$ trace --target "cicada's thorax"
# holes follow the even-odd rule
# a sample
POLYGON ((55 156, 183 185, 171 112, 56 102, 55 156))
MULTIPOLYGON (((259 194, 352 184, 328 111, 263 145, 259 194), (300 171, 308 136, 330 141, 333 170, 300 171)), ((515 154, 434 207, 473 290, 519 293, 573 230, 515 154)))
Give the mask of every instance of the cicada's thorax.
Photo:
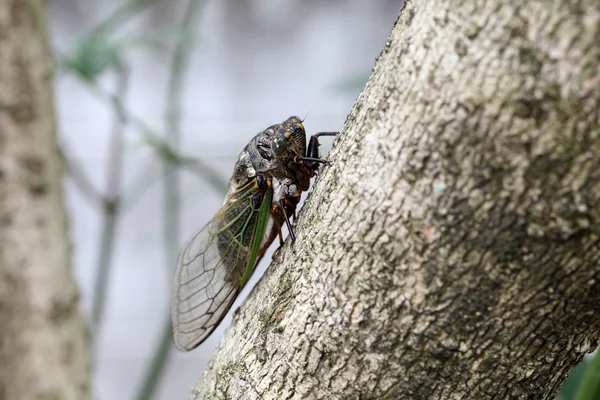
POLYGON ((229 182, 228 197, 259 174, 266 174, 279 181, 290 179, 298 180, 305 191, 310 177, 307 178, 308 170, 299 169, 295 161, 297 157, 305 157, 306 149, 306 133, 299 117, 291 117, 282 123, 271 126, 253 137, 240 154, 234 167, 232 176, 229 182), (277 138, 283 139, 285 143, 285 150, 278 155, 273 149, 273 143, 277 138))
MULTIPOLYGON (((273 201, 273 193, 279 197, 287 193, 290 179, 293 175, 288 166, 296 153, 305 151, 305 142, 300 147, 286 142, 286 150, 284 154, 277 154, 273 149, 273 141, 278 137, 283 138, 287 128, 282 123, 270 127, 253 137, 238 156, 229 182, 228 191, 224 204, 225 209, 228 214, 223 220, 228 226, 219 226, 219 232, 215 235, 218 241, 217 246, 221 257, 228 267, 227 279, 235 280, 242 278, 247 266, 241 261, 246 259, 255 238, 255 230, 258 226, 260 216, 258 210, 262 208, 264 200, 273 201), (255 191, 256 179, 259 174, 270 178, 272 191, 266 198, 264 192, 255 191), (233 239, 238 242, 238 252, 233 253, 229 251, 233 239), (285 180, 286 185, 280 184, 285 180)), ((265 241, 269 235, 273 221, 269 218, 265 227, 259 227, 266 232, 261 242, 265 241)))
MULTIPOLYGON (((229 267, 228 279, 239 279, 247 267, 239 261, 245 259, 255 238, 254 230, 259 218, 258 210, 262 208, 265 193, 251 189, 257 183, 256 179, 259 174, 270 179, 272 192, 267 196, 269 202, 278 202, 284 198, 287 206, 286 212, 292 215, 299 201, 302 192, 308 189, 310 179, 315 173, 300 162, 298 157, 304 157, 306 152, 306 134, 300 119, 296 117, 291 117, 282 123, 271 126, 253 137, 238 156, 229 183, 228 192, 224 205, 229 215, 222 221, 228 221, 228 226, 219 226, 218 241, 219 253, 229 267), (239 252, 235 254, 229 252, 230 242, 235 239, 238 243, 239 252)), ((272 228, 273 220, 269 217, 260 249, 267 247, 274 238, 272 228)), ((279 225, 284 222, 278 221, 279 225)))
POLYGON ((238 157, 234 166, 233 172, 229 182, 227 195, 225 201, 227 203, 232 194, 239 190, 243 186, 256 177, 257 172, 252 161, 251 150, 250 151, 252 140, 243 150, 238 157))

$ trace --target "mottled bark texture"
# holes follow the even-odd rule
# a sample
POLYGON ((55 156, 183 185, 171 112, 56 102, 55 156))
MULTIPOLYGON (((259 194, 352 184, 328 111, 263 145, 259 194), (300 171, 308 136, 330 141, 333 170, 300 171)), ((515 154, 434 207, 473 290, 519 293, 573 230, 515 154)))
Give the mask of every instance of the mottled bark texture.
POLYGON ((90 376, 84 322, 78 311, 78 291, 70 269, 70 249, 62 190, 62 168, 57 146, 53 112, 52 75, 53 59, 48 47, 44 17, 44 2, 37 0, 0 0, 0 399, 5 400, 82 400, 90 397, 90 376))
POLYGON ((552 399, 572 367, 597 345, 600 333, 600 6, 598 0, 481 1, 415 0, 407 2, 330 156, 331 165, 325 168, 299 217, 293 250, 288 243, 239 312, 191 397, 201 399, 552 399))

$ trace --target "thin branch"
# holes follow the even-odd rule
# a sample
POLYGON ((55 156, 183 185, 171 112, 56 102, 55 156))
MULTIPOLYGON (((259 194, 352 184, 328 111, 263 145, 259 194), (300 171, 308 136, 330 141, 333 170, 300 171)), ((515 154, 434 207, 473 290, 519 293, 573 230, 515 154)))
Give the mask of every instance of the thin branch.
MULTIPOLYGON (((176 170, 177 166, 169 157, 165 157, 163 174, 164 184, 164 237, 166 264, 169 268, 170 276, 176 263, 179 244, 181 202, 180 198, 179 175, 176 170)), ((183 83, 189 62, 189 56, 192 45, 192 40, 180 40, 177 45, 173 56, 169 82, 166 119, 167 135, 166 143, 168 148, 177 151, 180 141, 180 119, 183 83)), ((161 338, 142 386, 138 399, 146 400, 151 398, 157 386, 171 348, 171 321, 167 313, 163 327, 161 338)), ((183 38, 192 38, 190 34, 198 18, 201 4, 201 0, 190 0, 184 12, 184 19, 182 24, 183 38)), ((207 169, 203 169, 204 174, 207 169)))
POLYGON ((183 155, 173 149, 171 145, 165 141, 152 137, 146 143, 153 147, 159 156, 166 162, 176 166, 180 166, 186 168, 190 171, 201 177, 213 187, 217 192, 222 193, 226 192, 227 188, 227 181, 221 175, 219 171, 200 158, 183 155))
POLYGON ((94 204, 102 204, 106 201, 103 196, 95 187, 82 168, 75 160, 68 157, 68 152, 63 149, 67 146, 63 142, 59 148, 59 154, 65 166, 67 174, 72 180, 75 185, 84 196, 88 198, 88 200, 94 204))
POLYGON ((223 194, 227 192, 228 186, 226 179, 222 178, 218 172, 201 159, 188 157, 181 157, 180 160, 179 165, 198 175, 203 177, 218 193, 223 194), (207 171, 211 171, 208 174, 207 171))
MULTIPOLYGON (((119 205, 123 158, 123 148, 124 128, 126 121, 122 113, 117 111, 110 139, 110 145, 106 186, 106 200, 104 204, 102 228, 99 247, 99 254, 93 298, 91 324, 93 334, 97 333, 104 317, 108 284, 113 255, 116 236, 116 225, 119 212, 119 205)), ((122 98, 126 95, 128 83, 128 71, 120 62, 117 69, 118 78, 116 98, 122 98)))
POLYGON ((152 399, 157 387, 172 346, 172 332, 170 314, 166 314, 165 319, 162 323, 160 338, 159 342, 147 371, 137 398, 139 400, 148 400, 152 399))
POLYGON ((123 211, 131 209, 143 196, 149 189, 159 181, 159 175, 158 166, 156 160, 153 158, 148 161, 145 166, 139 170, 138 174, 127 186, 126 192, 123 194, 123 198, 121 205, 123 211))
POLYGON ((118 95, 114 94, 107 90, 94 80, 82 80, 80 81, 87 85, 88 89, 102 100, 108 102, 118 115, 120 115, 125 125, 130 124, 139 131, 142 136, 143 142, 153 148, 158 156, 164 161, 176 165, 180 165, 189 168, 189 170, 206 180, 214 189, 220 193, 225 192, 227 187, 226 180, 221 177, 219 172, 207 163, 196 157, 192 157, 179 154, 170 146, 168 142, 160 137, 155 129, 151 127, 142 119, 127 109, 118 95))
MULTIPOLYGON (((156 161, 152 160, 145 168, 141 168, 138 176, 133 179, 131 183, 127 185, 127 192, 122 196, 121 207, 121 212, 131 209, 143 196, 152 186, 158 182, 158 177, 156 161)), ((180 156, 172 162, 179 167, 184 168, 198 176, 198 178, 206 182, 220 194, 226 193, 228 186, 225 178, 221 178, 215 170, 213 174, 206 176, 205 172, 200 172, 201 169, 206 168, 205 164, 201 160, 180 156)))
POLYGON ((99 33, 109 31, 114 29, 128 21, 131 18, 135 16, 146 7, 150 6, 159 2, 161 0, 131 0, 126 2, 118 8, 108 17, 98 25, 92 29, 92 33, 99 33))

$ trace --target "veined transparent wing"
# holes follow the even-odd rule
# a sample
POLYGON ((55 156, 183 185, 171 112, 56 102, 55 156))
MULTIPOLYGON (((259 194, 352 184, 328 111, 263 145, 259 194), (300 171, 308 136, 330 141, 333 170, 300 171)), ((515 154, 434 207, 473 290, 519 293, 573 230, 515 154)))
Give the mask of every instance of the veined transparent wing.
POLYGON ((201 344, 216 328, 227 313, 239 293, 250 277, 260 257, 259 252, 264 245, 269 221, 273 190, 269 183, 267 190, 260 190, 254 179, 229 197, 223 206, 211 221, 193 235, 180 252, 174 280, 172 307, 173 338, 176 348, 181 351, 189 351, 201 344))

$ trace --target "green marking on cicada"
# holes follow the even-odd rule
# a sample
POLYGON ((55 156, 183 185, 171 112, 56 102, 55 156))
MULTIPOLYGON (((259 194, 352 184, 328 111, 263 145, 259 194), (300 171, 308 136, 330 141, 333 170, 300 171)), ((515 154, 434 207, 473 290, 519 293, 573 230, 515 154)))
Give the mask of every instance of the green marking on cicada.
POLYGON ((261 246, 266 229, 270 211, 273 195, 273 190, 270 183, 262 202, 258 215, 258 219, 253 237, 250 255, 246 266, 246 270, 240 282, 241 286, 245 285, 250 277, 254 269, 257 256, 261 246))

